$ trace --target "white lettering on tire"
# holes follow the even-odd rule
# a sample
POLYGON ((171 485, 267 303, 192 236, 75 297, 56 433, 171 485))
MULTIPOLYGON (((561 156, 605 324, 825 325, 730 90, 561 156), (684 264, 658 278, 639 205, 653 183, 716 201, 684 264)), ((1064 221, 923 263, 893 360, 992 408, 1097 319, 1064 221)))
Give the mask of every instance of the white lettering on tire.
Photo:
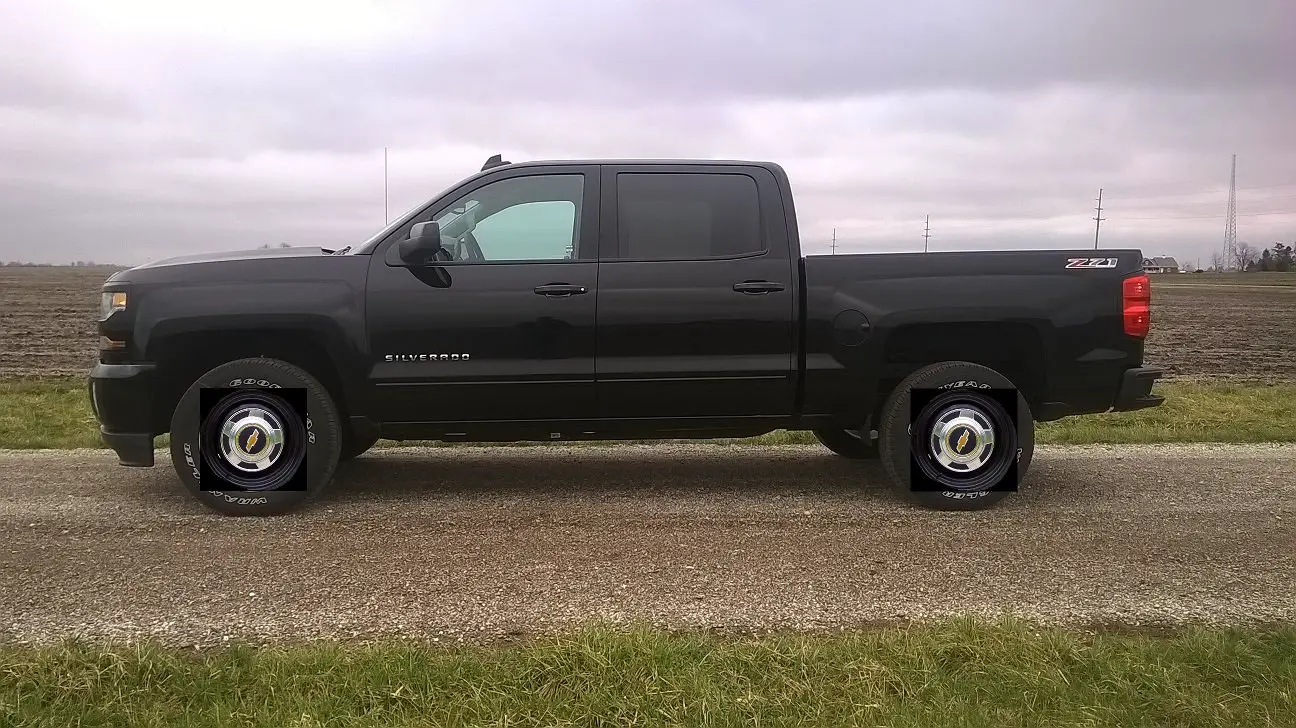
POLYGON ((941 493, 944 497, 952 499, 973 499, 983 497, 989 495, 991 491, 971 492, 947 491, 941 491, 941 493))
POLYGON ((183 446, 186 464, 191 468, 191 471, 195 481, 200 481, 200 470, 196 464, 191 444, 186 442, 183 446))
POLYGON ((944 385, 942 385, 937 389, 970 388, 989 389, 992 385, 984 384, 970 380, 961 380, 944 385))
POLYGON ((257 386, 265 388, 281 388, 281 385, 270 382, 264 379, 242 378, 230 380, 229 387, 252 386, 257 386))
POLYGON ((263 496, 255 497, 244 497, 235 495, 231 495, 220 491, 206 491, 214 496, 222 499, 228 503, 238 505, 264 505, 269 502, 267 498, 263 496))

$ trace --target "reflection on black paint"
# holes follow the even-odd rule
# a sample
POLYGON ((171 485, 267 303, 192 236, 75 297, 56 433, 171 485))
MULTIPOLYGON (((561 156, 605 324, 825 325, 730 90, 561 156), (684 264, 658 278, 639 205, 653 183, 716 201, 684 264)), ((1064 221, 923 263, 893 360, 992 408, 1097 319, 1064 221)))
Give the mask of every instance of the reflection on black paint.
POLYGON ((543 316, 531 321, 526 321, 517 325, 516 329, 525 346, 525 350, 533 353, 534 357, 540 359, 556 359, 568 357, 572 348, 571 335, 573 328, 570 323, 550 316, 543 316))

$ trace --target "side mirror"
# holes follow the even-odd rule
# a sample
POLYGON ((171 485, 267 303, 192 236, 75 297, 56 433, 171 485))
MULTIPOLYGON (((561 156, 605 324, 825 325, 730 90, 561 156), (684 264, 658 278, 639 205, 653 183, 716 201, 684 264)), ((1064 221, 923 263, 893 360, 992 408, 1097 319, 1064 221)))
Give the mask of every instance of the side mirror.
POLYGON ((433 221, 415 223, 411 228, 410 237, 397 243, 398 253, 401 260, 407 264, 414 265, 421 265, 426 263, 437 250, 441 249, 441 237, 438 224, 433 221))

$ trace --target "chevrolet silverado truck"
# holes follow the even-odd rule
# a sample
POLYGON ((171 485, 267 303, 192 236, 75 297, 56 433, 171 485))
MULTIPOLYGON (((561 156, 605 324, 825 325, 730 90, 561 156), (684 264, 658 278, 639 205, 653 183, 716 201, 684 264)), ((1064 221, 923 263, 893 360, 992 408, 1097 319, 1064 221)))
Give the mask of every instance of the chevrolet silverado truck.
POLYGON ((929 507, 957 510, 985 509, 1016 492, 1033 458, 1035 423, 1089 413, 1133 410, 1161 404, 1151 388, 1162 372, 1141 365, 1150 322, 1150 286, 1136 249, 803 255, 789 177, 774 163, 702 160, 610 160, 509 163, 495 156, 473 175, 396 220, 368 240, 339 250, 296 247, 176 257, 118 272, 102 286, 100 359, 89 375, 90 398, 104 440, 124 466, 154 466, 154 438, 169 432, 171 461, 184 487, 203 504, 228 516, 288 513, 322 492, 339 466, 383 439, 470 442, 742 438, 782 429, 810 431, 827 449, 845 458, 876 460, 901 494, 929 507))

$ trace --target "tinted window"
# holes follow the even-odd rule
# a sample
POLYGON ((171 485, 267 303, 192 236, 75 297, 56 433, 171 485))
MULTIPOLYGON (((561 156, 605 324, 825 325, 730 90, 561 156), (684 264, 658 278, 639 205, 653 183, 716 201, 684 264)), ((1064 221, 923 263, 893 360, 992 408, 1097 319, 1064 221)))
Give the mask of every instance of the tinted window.
POLYGON ((705 173, 621 173, 617 178, 619 258, 652 260, 687 259, 739 255, 763 251, 765 247, 761 235, 758 191, 755 181, 746 175, 705 173))
POLYGON ((491 183, 461 197, 434 217, 441 229, 444 244, 456 261, 545 261, 571 259, 577 243, 583 192, 583 174, 541 175, 510 178, 491 183))

